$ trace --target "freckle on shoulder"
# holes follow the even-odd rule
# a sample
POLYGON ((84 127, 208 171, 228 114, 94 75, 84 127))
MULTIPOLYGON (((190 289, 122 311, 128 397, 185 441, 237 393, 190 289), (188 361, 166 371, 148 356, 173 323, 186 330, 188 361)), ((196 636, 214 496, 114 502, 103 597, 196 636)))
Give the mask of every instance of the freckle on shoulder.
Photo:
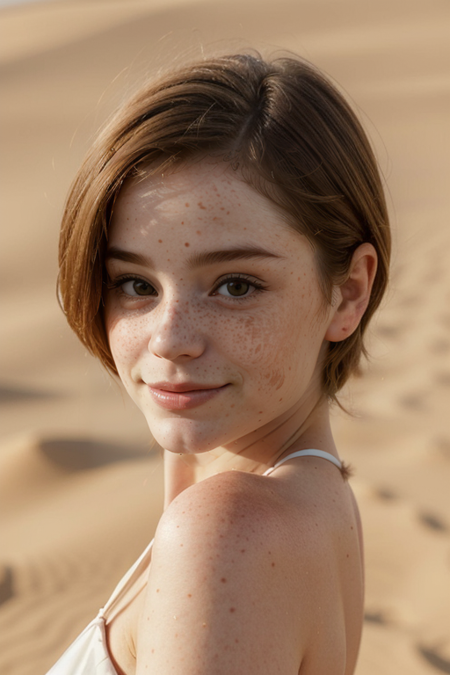
POLYGON ((231 527, 235 531, 245 529, 250 523, 254 523, 260 520, 268 523, 273 514, 270 502, 270 492, 261 481, 261 477, 243 473, 230 471, 209 478, 186 489, 172 502, 163 514, 161 525, 173 530, 197 536, 196 530, 214 532, 217 528, 217 536, 231 527))

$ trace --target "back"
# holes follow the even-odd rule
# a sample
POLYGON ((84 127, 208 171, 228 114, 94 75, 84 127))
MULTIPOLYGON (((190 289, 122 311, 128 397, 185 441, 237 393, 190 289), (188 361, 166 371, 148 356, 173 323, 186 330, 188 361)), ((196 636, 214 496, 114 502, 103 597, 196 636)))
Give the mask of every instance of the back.
POLYGON ((280 469, 277 478, 281 490, 292 503, 292 516, 286 524, 296 560, 297 584, 293 574, 290 582, 291 588, 295 588, 302 608, 302 615, 300 631, 307 630, 310 636, 304 652, 299 673, 303 675, 352 675, 355 669, 361 637, 363 618, 364 590, 363 550, 361 522, 356 501, 350 487, 331 467, 327 466, 321 471, 312 471, 300 477, 287 474, 293 468, 280 469), (301 483, 299 493, 295 488, 301 483))

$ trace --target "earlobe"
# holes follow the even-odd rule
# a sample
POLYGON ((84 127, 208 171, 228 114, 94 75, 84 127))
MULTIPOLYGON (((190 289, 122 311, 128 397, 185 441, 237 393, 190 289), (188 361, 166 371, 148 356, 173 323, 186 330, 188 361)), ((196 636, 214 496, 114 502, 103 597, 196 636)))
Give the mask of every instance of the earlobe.
POLYGON ((357 328, 369 302, 377 267, 377 254, 372 244, 364 243, 357 248, 353 255, 347 278, 340 286, 335 287, 333 295, 335 310, 324 338, 331 342, 339 342, 350 336, 357 328))

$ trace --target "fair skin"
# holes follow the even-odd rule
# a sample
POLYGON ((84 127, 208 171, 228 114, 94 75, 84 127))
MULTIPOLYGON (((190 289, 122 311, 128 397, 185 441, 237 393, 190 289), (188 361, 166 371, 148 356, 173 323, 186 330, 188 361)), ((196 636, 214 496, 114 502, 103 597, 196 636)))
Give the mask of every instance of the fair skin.
POLYGON ((307 239, 288 226, 274 205, 246 184, 223 163, 204 160, 165 175, 127 182, 116 203, 108 243, 107 270, 110 282, 105 301, 105 322, 111 350, 122 382, 147 419, 153 436, 165 450, 165 510, 157 529, 146 587, 108 626, 109 647, 118 672, 199 675, 228 673, 302 675, 352 674, 360 640, 363 592, 360 528, 356 504, 338 469, 324 460, 305 458, 289 461, 269 476, 261 475, 283 457, 303 448, 319 448, 337 456, 329 424, 328 404, 320 387, 321 364, 328 341, 341 341, 355 330, 368 303, 377 257, 372 246, 364 243, 355 252, 347 282, 333 289, 333 304, 324 303, 314 253, 307 239))

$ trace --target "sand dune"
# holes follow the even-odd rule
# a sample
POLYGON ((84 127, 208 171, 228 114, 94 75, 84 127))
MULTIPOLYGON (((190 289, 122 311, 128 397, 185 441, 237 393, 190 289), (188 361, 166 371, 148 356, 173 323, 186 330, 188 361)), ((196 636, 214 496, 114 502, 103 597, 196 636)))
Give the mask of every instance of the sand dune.
POLYGON ((77 439, 43 439, 23 436, 3 444, 0 460, 0 480, 3 577, 0 583, 0 596, 3 600, 0 613, 0 669, 2 673, 22 674, 44 672, 82 629, 87 617, 95 615, 120 577, 137 557, 153 535, 162 508, 162 462, 159 453, 150 454, 141 448, 130 449, 113 443, 108 456, 106 443, 84 442, 77 439))
POLYGON ((231 50, 251 45, 269 52, 291 48, 314 61, 336 79, 356 105, 372 139, 386 180, 394 229, 395 249, 390 293, 373 326, 370 340, 371 362, 344 392, 343 401, 354 417, 335 411, 333 425, 342 456, 356 468, 354 483, 365 526, 367 569, 366 623, 357 675, 429 675, 450 672, 450 424, 450 296, 448 175, 449 135, 448 31, 450 10, 447 0, 363 3, 356 0, 284 0, 280 2, 197 0, 95 0, 89 3, 67 0, 0 10, 3 37, 0 46, 1 124, 2 245, 0 249, 0 291, 4 320, 0 338, 2 438, 0 442, 0 671, 5 675, 42 674, 105 601, 121 574, 139 554, 153 534, 162 505, 161 459, 150 451, 146 424, 121 390, 83 350, 66 327, 55 297, 57 232, 65 193, 97 127, 146 75, 178 59, 199 55, 203 49, 231 50))

